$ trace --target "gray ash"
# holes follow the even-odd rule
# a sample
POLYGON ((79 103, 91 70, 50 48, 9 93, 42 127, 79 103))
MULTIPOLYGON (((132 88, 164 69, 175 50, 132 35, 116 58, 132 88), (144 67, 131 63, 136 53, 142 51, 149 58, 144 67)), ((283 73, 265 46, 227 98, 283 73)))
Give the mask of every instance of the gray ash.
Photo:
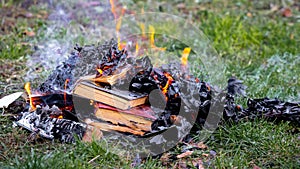
POLYGON ((77 136, 80 140, 82 138, 85 131, 86 126, 84 124, 76 122, 72 120, 66 119, 59 119, 58 116, 66 114, 55 105, 50 108, 49 106, 41 107, 42 106, 37 106, 36 110, 32 112, 26 110, 20 113, 21 115, 17 117, 15 124, 22 127, 27 129, 46 138, 51 139, 55 138, 60 140, 61 142, 70 143, 74 142, 77 136))

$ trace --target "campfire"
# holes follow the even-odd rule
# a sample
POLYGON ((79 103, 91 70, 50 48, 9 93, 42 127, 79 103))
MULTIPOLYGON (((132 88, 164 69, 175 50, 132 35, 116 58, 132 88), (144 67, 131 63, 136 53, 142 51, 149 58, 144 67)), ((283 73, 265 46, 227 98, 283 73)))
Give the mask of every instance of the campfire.
MULTIPOLYGON (((188 73, 185 67, 190 49, 185 49, 180 63, 175 62, 155 68, 147 56, 140 58, 131 57, 125 49, 120 50, 116 41, 112 41, 102 46, 106 52, 94 69, 94 75, 82 76, 76 80, 76 66, 81 63, 84 47, 75 46, 75 50, 66 61, 59 65, 37 89, 32 89, 29 82, 24 85, 28 96, 26 105, 23 111, 18 114, 14 123, 46 138, 53 139, 58 139, 63 142, 74 142, 76 138, 81 139, 87 137, 91 137, 91 133, 98 133, 98 139, 102 138, 103 132, 110 132, 114 131, 135 137, 152 137, 175 126, 194 130, 199 130, 203 126, 209 112, 211 104, 215 102, 212 94, 218 92, 212 86, 188 73)), ((286 120, 291 121, 299 125, 300 109, 299 103, 282 102, 276 99, 248 99, 248 108, 244 109, 235 103, 235 95, 245 95, 245 88, 239 80, 232 78, 228 80, 227 93, 225 99, 223 118, 237 122, 245 118, 252 119, 258 117, 266 117, 272 120, 286 120)), ((183 139, 188 133, 182 135, 179 128, 172 133, 179 139, 183 139)))
POLYGON ((79 122, 84 122, 96 126, 105 131, 113 130, 135 135, 144 136, 159 131, 163 128, 169 127, 176 122, 179 123, 177 119, 179 113, 182 100, 186 108, 185 112, 189 117, 197 118, 197 111, 195 103, 201 105, 201 100, 209 100, 210 94, 210 89, 209 85, 177 69, 183 66, 179 63, 175 63, 159 68, 154 68, 149 58, 145 57, 138 59, 129 56, 125 49, 119 50, 118 43, 112 40, 107 53, 95 67, 95 75, 84 76, 78 79, 75 84, 74 75, 76 63, 80 61, 83 48, 77 47, 75 52, 46 79, 36 90, 32 90, 29 83, 26 83, 25 88, 28 94, 27 105, 17 118, 16 124, 41 135, 47 138, 58 138, 64 142, 74 142, 74 134, 82 138, 88 125, 79 122), (126 94, 141 98, 131 101, 121 100, 126 94), (186 91, 180 91, 180 83, 190 84, 190 89, 186 91), (91 119, 85 118, 83 114, 94 114, 96 117, 96 122, 91 122, 91 119), (199 99, 194 96, 198 87, 202 95, 199 99), (80 102, 86 102, 89 104, 83 104, 84 108, 77 107, 74 104, 80 102), (181 96, 188 97, 189 99, 182 99, 181 96), (137 101, 141 102, 133 105, 137 101), (95 94, 95 97, 89 96, 95 94), (86 95, 90 91, 92 92, 86 95))

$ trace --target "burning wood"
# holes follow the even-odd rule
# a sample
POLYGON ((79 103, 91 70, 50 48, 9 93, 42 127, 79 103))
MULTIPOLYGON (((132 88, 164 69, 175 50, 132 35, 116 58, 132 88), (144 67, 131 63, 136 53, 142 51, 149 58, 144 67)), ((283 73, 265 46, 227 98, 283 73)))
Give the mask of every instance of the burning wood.
MULTIPOLYGON (((169 127, 174 126, 191 126, 194 120, 199 127, 203 125, 208 115, 211 104, 213 104, 212 94, 217 91, 211 85, 194 77, 187 71, 182 71, 181 67, 187 65, 188 55, 192 49, 186 47, 181 58, 182 63, 173 62, 158 68, 153 67, 149 58, 145 57, 138 59, 129 56, 125 49, 120 50, 115 40, 100 47, 104 52, 98 64, 87 72, 94 72, 94 75, 86 77, 80 80, 75 75, 77 64, 82 64, 83 56, 88 53, 86 48, 76 47, 77 52, 72 53, 69 59, 56 68, 45 82, 40 85, 36 92, 31 90, 29 83, 24 86, 29 96, 27 107, 17 117, 16 124, 50 139, 57 138, 64 142, 71 142, 75 140, 74 134, 81 139, 84 135, 85 131, 94 131, 88 128, 92 126, 104 131, 115 131, 139 136, 143 136, 164 130, 169 127), (143 96, 141 102, 137 103, 122 99, 120 92, 111 98, 113 91, 133 92, 138 95, 143 96), (79 110, 74 108, 74 93, 85 97, 85 102, 90 102, 90 100, 94 100, 90 106, 86 109, 79 110), (78 118, 86 117, 80 113, 92 115, 83 119, 80 119, 86 123, 80 123, 78 118), (120 106, 121 102, 130 106, 120 106), (89 93, 85 92, 91 89, 94 89, 89 93), (83 88, 88 90, 79 92, 83 88), (93 93, 96 97, 90 97, 93 93), (178 116, 181 110, 184 112, 178 116), (84 84, 88 81, 90 85, 84 84), (77 79, 78 83, 74 83, 77 79)), ((236 104, 234 98, 236 94, 245 95, 245 88, 241 82, 233 78, 228 81, 228 90, 223 116, 225 120, 232 119, 235 121, 239 121, 245 117, 254 117, 261 116, 279 120, 286 120, 294 122, 299 125, 300 113, 300 104, 267 99, 249 99, 248 104, 248 108, 244 109, 240 106, 236 104)), ((177 135, 182 137, 186 136, 178 131, 177 135)))

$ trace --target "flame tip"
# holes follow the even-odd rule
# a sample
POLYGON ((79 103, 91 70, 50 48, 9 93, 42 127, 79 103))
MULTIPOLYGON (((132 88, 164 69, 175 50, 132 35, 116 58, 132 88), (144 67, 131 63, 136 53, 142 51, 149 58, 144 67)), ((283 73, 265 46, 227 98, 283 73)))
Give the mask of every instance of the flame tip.
POLYGON ((24 88, 26 91, 29 97, 29 99, 30 103, 29 101, 31 109, 35 110, 36 108, 37 107, 33 104, 33 100, 31 91, 30 82, 27 82, 24 86, 24 88))
POLYGON ((185 68, 187 66, 188 62, 188 57, 191 51, 191 48, 189 47, 185 47, 182 53, 181 62, 181 63, 185 68))

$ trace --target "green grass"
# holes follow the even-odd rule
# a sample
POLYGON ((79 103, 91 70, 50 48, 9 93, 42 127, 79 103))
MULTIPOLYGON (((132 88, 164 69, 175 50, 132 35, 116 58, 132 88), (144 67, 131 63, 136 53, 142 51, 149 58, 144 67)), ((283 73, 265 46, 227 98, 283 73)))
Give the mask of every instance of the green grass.
MULTIPOLYGON (((250 97, 278 97, 282 99, 300 101, 300 82, 299 78, 300 70, 299 50, 300 42, 300 22, 299 17, 300 13, 294 5, 294 1, 272 1, 273 5, 291 7, 294 16, 288 18, 282 17, 280 10, 273 11, 269 10, 271 1, 256 1, 236 0, 232 1, 220 0, 205 0, 198 3, 191 1, 184 2, 184 8, 176 8, 182 1, 153 2, 149 4, 139 1, 124 2, 130 10, 140 11, 142 7, 147 11, 161 11, 178 15, 191 19, 194 24, 206 34, 226 64, 226 78, 234 75, 243 80, 248 87, 247 91, 250 97)), ((236 125, 228 124, 221 126, 206 143, 210 149, 217 152, 216 158, 206 159, 200 155, 205 152, 200 151, 189 158, 191 160, 200 158, 210 163, 208 167, 217 168, 250 168, 256 165, 263 168, 300 168, 300 150, 299 129, 287 123, 276 124, 262 120, 242 123, 236 125)), ((104 141, 88 143, 78 142, 74 144, 61 144, 55 141, 51 142, 40 138, 34 142, 28 141, 29 133, 18 128, 11 128, 11 121, 6 117, 0 117, 0 166, 7 168, 131 168, 132 161, 115 155, 103 148, 107 146, 104 141), (88 162, 94 158, 94 162, 88 162)), ((89 39, 85 39, 83 35, 75 35, 81 28, 76 26, 76 20, 71 28, 58 28, 50 38, 45 30, 51 22, 39 17, 28 18, 18 17, 13 19, 13 26, 1 25, 2 31, 0 37, 0 60, 1 65, 0 80, 0 91, 4 93, 4 88, 10 84, 16 84, 22 90, 22 77, 27 71, 22 71, 25 61, 23 57, 33 53, 32 47, 40 42, 46 43, 47 39, 56 39, 62 42, 70 39, 70 34, 75 43, 86 44, 91 43, 89 39), (30 38, 22 33, 27 30, 36 32, 36 36, 30 38), (18 74, 18 79, 8 81, 8 76, 18 74), (9 59, 16 59, 12 63, 9 59)), ((140 168, 165 168, 159 159, 149 159, 142 162, 140 168)), ((1 1, 1 9, 14 9, 19 8, 21 2, 15 3, 11 1, 1 1)), ((45 6, 32 6, 29 10, 36 16, 41 10, 45 10, 45 6)), ((80 18, 82 24, 87 25, 90 18, 80 18)), ((5 94, 17 90, 8 86, 5 94)), ((0 15, 6 15, 5 10, 0 10, 0 15)), ((173 161, 170 165, 175 165, 179 161, 173 161)), ((89 28, 85 27, 87 33, 89 28)))
POLYGON ((43 18, 47 13, 44 8, 40 8, 38 12, 31 10, 26 10, 20 7, 19 2, 15 2, 15 5, 11 4, 11 0, 5 3, 3 2, 0 13, 1 17, 1 25, 0 23, 1 28, 0 33, 0 59, 14 59, 23 58, 27 55, 32 53, 32 48, 37 44, 33 43, 37 41, 42 37, 38 34, 38 30, 40 30, 44 27, 46 23, 43 18), (27 32, 34 32, 35 36, 28 36, 27 32), (16 11, 15 13, 11 13, 11 11, 16 11))
POLYGON ((253 122, 246 122, 231 126, 222 126, 217 132, 213 134, 213 138, 208 141, 208 146, 218 152, 217 157, 214 162, 217 168, 231 168, 235 167, 242 168, 246 166, 257 165, 266 168, 272 167, 273 168, 280 168, 284 166, 284 168, 297 168, 299 165, 300 143, 298 138, 292 133, 294 129, 287 123, 282 123, 275 125, 272 123, 261 120, 257 120, 253 122))
POLYGON ((208 12, 204 15, 200 11, 200 16, 205 18, 202 24, 200 24, 200 28, 209 36, 218 52, 224 59, 227 66, 227 76, 234 75, 244 80, 249 89, 250 96, 261 97, 267 96, 272 97, 278 97, 284 99, 299 98, 300 83, 298 76, 300 72, 299 63, 299 40, 300 34, 298 30, 300 30, 300 24, 288 21, 285 18, 279 17, 272 19, 268 16, 254 16, 250 18, 246 16, 245 12, 237 11, 230 12, 219 15, 208 12))

